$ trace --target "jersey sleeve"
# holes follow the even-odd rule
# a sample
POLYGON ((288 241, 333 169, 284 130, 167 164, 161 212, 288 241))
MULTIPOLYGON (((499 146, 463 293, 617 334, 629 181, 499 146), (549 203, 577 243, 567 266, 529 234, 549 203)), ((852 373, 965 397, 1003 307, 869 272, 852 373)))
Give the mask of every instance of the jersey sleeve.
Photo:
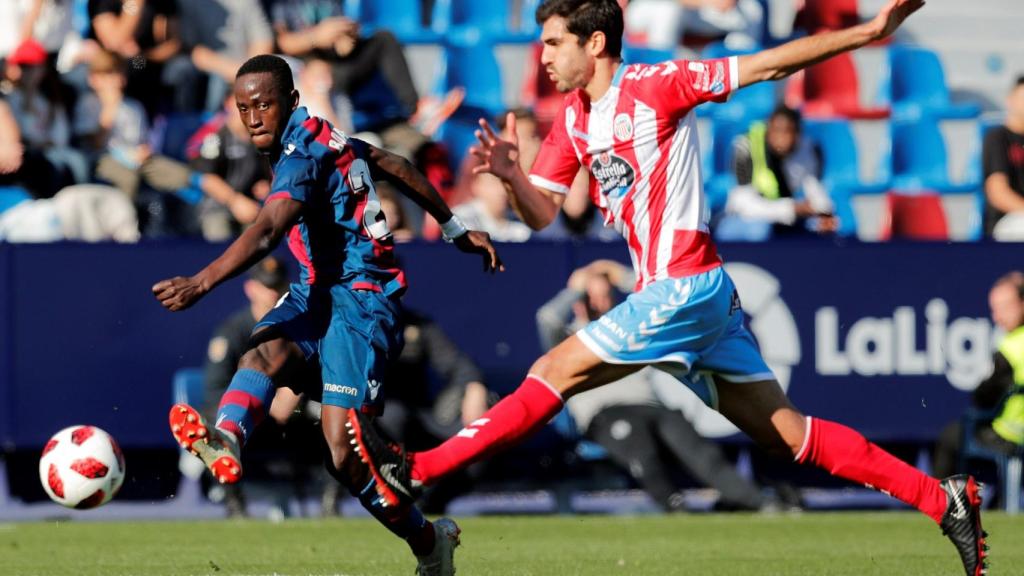
POLYGON ((314 158, 297 153, 285 157, 278 165, 274 175, 270 193, 265 202, 268 203, 279 198, 290 198, 305 203, 310 202, 317 187, 317 164, 314 158))
POLYGON ((680 115, 705 102, 725 102, 731 93, 739 88, 738 58, 733 56, 725 58, 705 60, 680 60, 668 61, 655 65, 641 66, 632 66, 623 79, 636 81, 637 90, 645 99, 654 103, 664 110, 680 115))
POLYGON ((551 129, 542 144, 536 160, 530 171, 529 180, 535 186, 558 193, 567 194, 580 166, 580 161, 568 132, 567 121, 567 107, 562 107, 551 129))

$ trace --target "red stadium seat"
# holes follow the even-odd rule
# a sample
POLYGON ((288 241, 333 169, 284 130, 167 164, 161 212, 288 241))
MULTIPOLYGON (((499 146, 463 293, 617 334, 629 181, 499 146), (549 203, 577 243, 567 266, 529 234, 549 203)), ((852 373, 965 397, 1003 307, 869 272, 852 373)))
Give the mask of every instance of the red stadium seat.
POLYGON ((800 74, 794 75, 786 90, 786 103, 791 107, 800 108, 805 117, 814 118, 844 117, 855 119, 880 119, 889 117, 890 111, 889 107, 864 107, 860 104, 858 76, 850 53, 843 53, 807 69, 800 74))
POLYGON ((796 14, 794 28, 806 30, 811 34, 822 30, 838 30, 858 24, 860 20, 858 6, 858 0, 805 0, 803 7, 796 14))
POLYGON ((924 193, 909 195, 891 191, 888 194, 884 213, 880 240, 887 241, 895 238, 943 241, 949 239, 949 232, 945 213, 940 196, 934 193, 924 193))
POLYGON ((546 135, 559 111, 565 96, 557 91, 554 83, 550 79, 540 63, 541 54, 543 46, 538 43, 533 46, 532 53, 526 64, 521 95, 523 105, 532 108, 537 119, 539 133, 542 137, 546 135))

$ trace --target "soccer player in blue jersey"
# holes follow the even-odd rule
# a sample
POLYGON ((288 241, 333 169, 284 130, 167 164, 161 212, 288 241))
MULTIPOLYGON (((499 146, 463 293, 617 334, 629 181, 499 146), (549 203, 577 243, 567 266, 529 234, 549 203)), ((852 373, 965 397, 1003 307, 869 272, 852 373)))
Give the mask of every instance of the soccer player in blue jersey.
POLYGON ((220 403, 216 424, 211 427, 194 408, 180 403, 170 410, 171 431, 181 446, 199 456, 220 482, 237 482, 241 476, 240 448, 269 410, 277 385, 298 388, 322 399, 322 426, 328 449, 326 465, 331 475, 352 492, 369 512, 395 534, 407 541, 418 560, 417 574, 453 574, 453 549, 459 544, 459 529, 449 518, 428 523, 413 505, 389 506, 377 495, 369 469, 354 455, 346 427, 348 408, 374 415, 382 407, 385 365, 401 351, 400 330, 397 325, 398 299, 405 289, 404 275, 396 263, 391 235, 374 188, 375 179, 386 179, 440 221, 444 236, 462 251, 483 255, 485 272, 504 269, 487 233, 466 230, 423 176, 404 159, 339 132, 322 118, 312 117, 301 107, 288 65, 277 56, 263 55, 251 58, 237 72, 234 91, 238 111, 256 147, 269 156, 274 173, 271 192, 254 223, 223 254, 192 277, 176 277, 156 283, 151 290, 163 306, 175 312, 190 307, 212 289, 264 258, 285 238, 301 266, 301 279, 256 326, 251 344, 220 403), (300 353, 321 366, 322 387, 302 389, 299 383, 275 381, 286 359, 300 353))

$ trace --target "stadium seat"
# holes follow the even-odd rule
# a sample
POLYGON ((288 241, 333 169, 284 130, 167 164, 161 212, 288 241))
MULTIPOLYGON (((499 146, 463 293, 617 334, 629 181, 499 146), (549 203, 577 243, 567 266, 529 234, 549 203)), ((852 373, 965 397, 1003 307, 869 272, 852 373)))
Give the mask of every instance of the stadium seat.
POLYGON ((858 24, 860 20, 858 4, 858 0, 807 0, 796 16, 794 28, 800 28, 812 33, 823 30, 840 30, 858 24))
POLYGON ((187 144, 195 132, 211 117, 211 113, 201 112, 195 113, 180 113, 157 117, 152 130, 152 145, 154 152, 164 155, 183 162, 188 160, 186 154, 187 144))
MULTIPOLYGON (((748 122, 766 119, 778 102, 777 83, 771 82, 762 82, 747 86, 731 95, 725 103, 712 103, 698 108, 698 114, 712 116, 716 119, 721 119, 742 122, 748 122)), ((701 54, 701 59, 712 59, 753 53, 761 49, 759 47, 743 50, 735 50, 727 48, 722 42, 713 42, 705 47, 701 54)))
POLYGON ((521 22, 519 27, 513 26, 512 0, 435 0, 431 27, 434 32, 450 40, 464 35, 468 38, 496 43, 511 43, 530 42, 535 40, 536 26, 531 16, 525 32, 521 22))
POLYGON ((942 118, 974 118, 980 113, 980 106, 975 103, 952 104, 941 62, 936 53, 923 47, 893 44, 888 50, 888 72, 884 74, 880 88, 881 98, 891 103, 893 118, 931 116, 942 118))
POLYGON ((1022 476, 1022 457, 1024 457, 1024 448, 1018 448, 1016 453, 1009 455, 989 448, 977 441, 975 433, 979 423, 991 421, 997 414, 994 410, 981 410, 971 406, 961 419, 961 448, 959 459, 958 470, 967 471, 969 460, 983 460, 993 462, 996 467, 1003 508, 1008 514, 1017 514, 1020 510, 1020 503, 1022 476))
POLYGON ((344 0, 344 14, 359 22, 364 33, 371 33, 380 28, 390 30, 403 44, 426 44, 439 42, 443 36, 422 25, 422 4, 420 0, 344 0))
POLYGON ((880 119, 889 117, 890 111, 888 107, 867 107, 860 105, 859 82, 853 59, 849 53, 843 53, 809 68, 793 76, 786 88, 786 102, 790 107, 800 108, 805 117, 813 118, 844 117, 855 119, 880 119))
POLYGON ((622 48, 622 55, 624 64, 656 64, 675 59, 674 50, 653 48, 635 44, 625 43, 622 48))
POLYGON ((971 182, 952 183, 949 176, 946 148, 943 136, 936 119, 924 117, 914 121, 894 121, 890 124, 891 138, 890 165, 892 178, 892 188, 900 190, 929 190, 944 194, 971 192, 975 187, 971 182))
POLYGON ((749 127, 749 122, 737 120, 723 120, 713 121, 708 129, 709 146, 705 140, 705 160, 703 164, 705 168, 704 181, 705 190, 710 209, 713 214, 722 211, 725 207, 729 190, 736 185, 735 176, 732 169, 732 155, 733 143, 736 137, 748 131, 749 127))
POLYGON ((492 118, 504 109, 501 78, 501 71, 496 58, 493 43, 477 43, 465 44, 459 43, 448 43, 445 47, 441 62, 442 69, 438 77, 442 83, 437 92, 442 94, 455 87, 460 86, 467 92, 461 108, 475 107, 486 111, 485 117, 492 118))
POLYGON ((932 192, 905 194, 891 191, 887 194, 880 240, 887 241, 896 238, 918 240, 944 241, 949 239, 946 216, 940 196, 932 192))
POLYGON ((0 213, 1 213, 26 200, 30 200, 32 199, 26 190, 20 187, 0 187, 0 213))

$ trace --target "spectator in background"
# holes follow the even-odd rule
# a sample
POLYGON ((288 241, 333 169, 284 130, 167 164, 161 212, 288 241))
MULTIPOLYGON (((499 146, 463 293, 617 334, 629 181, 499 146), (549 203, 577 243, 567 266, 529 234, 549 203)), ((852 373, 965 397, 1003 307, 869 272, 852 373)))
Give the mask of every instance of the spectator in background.
POLYGON ((757 0, 632 0, 625 9, 624 21, 627 38, 644 37, 646 46, 659 49, 673 49, 682 41, 688 43, 691 35, 705 40, 723 38, 726 46, 732 49, 754 49, 762 43, 762 29, 765 15, 763 8, 757 0))
POLYGON ((376 182, 378 197, 381 205, 381 209, 384 214, 393 238, 395 242, 409 242, 417 237, 415 231, 411 228, 402 203, 399 196, 387 181, 376 182))
POLYGON ((187 69, 187 59, 180 57, 181 45, 177 4, 175 0, 88 0, 88 13, 90 21, 90 36, 105 50, 116 54, 128 61, 125 93, 142 103, 148 115, 152 117, 167 103, 179 111, 191 110, 192 101, 186 99, 179 82, 182 69, 187 69))
POLYGON ((985 235, 999 239, 1024 240, 1024 76, 1020 76, 1016 81, 1007 98, 1007 115, 1004 125, 990 129, 984 137, 982 160, 986 202, 984 223, 985 235))
POLYGON ((839 221, 832 215, 833 203, 819 179, 821 168, 821 154, 817 146, 808 139, 802 138, 800 113, 781 105, 773 111, 766 123, 757 122, 752 125, 748 134, 738 137, 733 146, 733 165, 737 186, 729 191, 724 216, 717 226, 716 237, 725 240, 762 240, 772 235, 800 234, 810 230, 817 233, 834 233, 839 221))
POLYGON ((6 59, 3 81, 0 86, 18 126, 25 151, 25 158, 34 158, 44 161, 45 170, 42 175, 32 175, 30 190, 38 197, 51 197, 63 186, 86 181, 88 177, 88 164, 84 156, 70 146, 71 132, 67 114, 56 83, 47 79, 55 79, 55 74, 47 67, 47 55, 43 46, 33 39, 27 39, 6 59))
MULTIPOLYGON (((220 324, 208 344, 204 376, 203 413, 210 422, 215 420, 219 401, 227 389, 243 354, 250 349, 250 337, 258 319, 263 317, 288 290, 289 276, 285 263, 273 256, 269 256, 253 267, 242 286, 249 304, 237 311, 220 324)), ((317 405, 303 406, 302 398, 284 385, 277 389, 270 411, 270 421, 258 427, 246 446, 243 463, 247 472, 247 482, 256 477, 257 464, 272 459, 282 461, 292 481, 298 484, 307 481, 310 466, 319 466, 322 443, 318 441, 320 434, 312 424, 319 418, 317 405)), ((293 381, 297 390, 308 380, 319 381, 319 373, 297 355, 287 361, 285 372, 287 381, 293 381)), ((223 484, 225 509, 230 517, 239 517, 247 515, 242 483, 223 484)), ((335 505, 328 502, 327 508, 332 511, 335 505)), ((207 484, 211 479, 205 474, 207 484)))
MULTIPOLYGON (((389 379, 399 385, 389 389, 383 414, 377 421, 388 434, 412 449, 430 449, 478 418, 497 401, 497 395, 486 387, 479 369, 468 356, 453 343, 437 323, 423 314, 404 308, 401 315, 405 345, 401 354, 390 368, 389 379)), ((449 502, 459 495, 469 491, 485 469, 475 464, 463 472, 438 483, 423 495, 420 509, 429 514, 442 514, 449 502)))
MULTIPOLYGON (((1006 333, 993 356, 993 369, 989 376, 979 384, 972 394, 972 403, 975 410, 982 412, 973 431, 976 441, 997 452, 1012 454, 1024 444, 1024 358, 1024 272, 1014 271, 1003 276, 996 281, 989 293, 989 305, 993 322, 1006 333)), ((958 460, 962 448, 963 422, 959 420, 948 425, 942 432, 936 443, 933 467, 934 474, 958 473, 958 460)))
POLYGON ((504 184, 496 177, 490 174, 476 174, 471 181, 470 190, 473 199, 453 207, 453 213, 460 218, 471 229, 487 232, 495 242, 525 242, 530 238, 531 229, 513 216, 504 184))
MULTIPOLYGON (((625 468, 664 511, 683 511, 684 500, 672 475, 673 463, 678 463, 696 480, 719 491, 721 495, 717 508, 723 510, 759 510, 767 504, 758 487, 740 476, 715 444, 702 438, 681 411, 668 408, 658 398, 652 384, 655 370, 647 368, 617 381, 569 398, 567 407, 582 434, 604 447, 614 462, 625 468)), ((635 281, 632 271, 621 264, 608 260, 598 260, 573 272, 566 288, 538 310, 537 321, 542 348, 549 350, 573 333, 618 304, 622 294, 631 292, 635 281)))
MULTIPOLYGON (((454 182, 446 153, 429 140, 438 128, 461 104, 464 94, 463 89, 454 89, 442 98, 419 98, 401 45, 392 32, 380 29, 369 35, 361 35, 358 23, 344 16, 341 2, 333 0, 272 0, 271 16, 277 43, 282 52, 305 62, 299 81, 308 104, 341 129, 412 161, 447 200, 454 182)), ((422 209, 404 197, 400 197, 408 226, 415 234, 438 238, 440 233, 435 223, 427 220, 422 209)))
POLYGON ((234 95, 225 98, 223 110, 209 120, 190 138, 186 152, 191 168, 216 181, 223 181, 223 186, 207 187, 206 195, 198 205, 198 216, 204 238, 209 241, 223 241, 238 235, 244 226, 254 221, 259 208, 259 203, 269 194, 270 168, 266 159, 255 147, 237 111, 234 95))
POLYGON ((274 35, 261 4, 259 0, 179 0, 181 20, 190 24, 182 29, 182 41, 191 59, 192 68, 175 69, 175 82, 184 84, 178 86, 193 103, 186 109, 216 111, 229 93, 237 71, 243 62, 251 56, 273 53, 274 35), (206 90, 197 90, 202 83, 196 75, 196 70, 206 76, 206 90))

